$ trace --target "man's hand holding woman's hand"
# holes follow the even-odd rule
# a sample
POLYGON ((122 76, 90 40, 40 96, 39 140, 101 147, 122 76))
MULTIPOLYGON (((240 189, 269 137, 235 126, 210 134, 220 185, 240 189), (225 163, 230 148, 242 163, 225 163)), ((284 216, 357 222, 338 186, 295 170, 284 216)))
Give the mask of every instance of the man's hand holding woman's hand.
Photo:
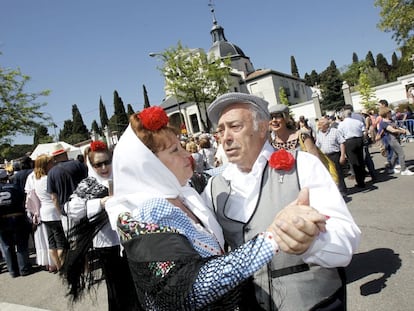
POLYGON ((317 210, 309 206, 309 188, 305 188, 300 191, 297 199, 288 205, 276 215, 274 220, 267 230, 273 234, 277 243, 278 243, 280 250, 290 254, 301 254, 305 252, 320 232, 326 232, 325 224, 328 217, 319 213, 317 210))

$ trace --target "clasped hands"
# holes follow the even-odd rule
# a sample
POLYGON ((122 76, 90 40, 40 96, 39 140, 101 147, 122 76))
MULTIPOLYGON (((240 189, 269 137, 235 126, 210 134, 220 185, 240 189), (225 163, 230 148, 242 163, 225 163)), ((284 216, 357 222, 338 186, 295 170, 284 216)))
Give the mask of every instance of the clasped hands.
POLYGON ((309 206, 309 188, 304 188, 299 192, 297 199, 292 202, 279 212, 267 230, 267 231, 272 233, 279 246, 280 250, 290 254, 301 254, 305 252, 320 232, 326 232, 326 221, 329 217, 321 214, 315 209, 309 206))

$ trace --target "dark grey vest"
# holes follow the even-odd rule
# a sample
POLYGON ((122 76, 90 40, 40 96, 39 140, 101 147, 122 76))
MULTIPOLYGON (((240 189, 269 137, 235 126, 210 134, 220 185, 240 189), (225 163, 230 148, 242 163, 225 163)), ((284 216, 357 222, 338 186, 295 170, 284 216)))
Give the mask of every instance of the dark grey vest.
MULTIPOLYGON (((308 310, 333 295, 343 285, 336 269, 329 269, 314 265, 305 264, 299 256, 279 252, 269 264, 254 274, 254 279, 257 300, 264 310, 284 310, 289 311, 308 310)), ((229 246, 233 249, 254 237, 259 233, 265 231, 279 211, 296 199, 299 192, 299 182, 296 167, 282 175, 267 165, 263 173, 257 205, 253 214, 247 223, 242 223, 227 217, 226 203, 231 192, 231 184, 220 175, 214 177, 211 188, 214 208, 219 222, 223 229, 225 239, 229 246)))

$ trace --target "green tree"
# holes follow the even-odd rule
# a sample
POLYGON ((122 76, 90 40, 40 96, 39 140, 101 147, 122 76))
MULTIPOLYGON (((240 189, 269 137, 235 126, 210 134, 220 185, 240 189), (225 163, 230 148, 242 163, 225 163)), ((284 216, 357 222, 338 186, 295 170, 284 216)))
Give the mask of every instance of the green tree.
POLYGON ((144 103, 144 107, 142 108, 149 108, 150 106, 150 104, 147 91, 145 85, 143 85, 143 89, 144 103))
POLYGON ((366 72, 361 72, 359 79, 358 90, 360 92, 361 96, 361 104, 368 110, 375 108, 378 101, 378 100, 375 95, 375 93, 371 87, 370 82, 368 76, 366 72))
POLYGON ((125 107, 123 102, 117 91, 115 89, 114 94, 114 115, 110 118, 109 122, 109 126, 111 130, 114 130, 118 132, 118 133, 122 133, 127 127, 129 123, 129 122, 128 116, 125 110, 125 107))
POLYGON ((64 141, 70 144, 76 144, 85 140, 89 139, 89 132, 78 109, 77 105, 72 105, 72 120, 65 120, 63 127, 59 134, 59 140, 64 141))
POLYGON ((45 121, 50 123, 50 118, 39 110, 47 104, 38 102, 39 97, 48 96, 50 92, 47 90, 39 92, 27 92, 26 87, 31 78, 27 75, 23 74, 19 69, 11 69, 0 67, 0 143, 11 142, 11 139, 18 134, 33 134, 39 124, 45 121))
POLYGON ((93 120, 92 124, 91 125, 91 131, 99 135, 99 136, 103 136, 103 133, 102 128, 100 128, 96 120, 93 120))
POLYGON ((342 72, 341 77, 342 80, 347 82, 350 87, 356 86, 358 83, 360 72, 360 70, 361 62, 352 62, 351 64, 346 66, 344 71, 342 72))
POLYGON ((332 61, 325 71, 321 73, 321 84, 322 96, 323 98, 321 104, 323 110, 326 111, 338 110, 344 105, 344 101, 342 87, 342 81, 339 70, 338 70, 334 61, 332 61))
POLYGON ((35 131, 34 133, 33 142, 33 143, 36 147, 38 144, 47 143, 53 142, 53 137, 49 135, 47 127, 43 125, 39 125, 35 131))
POLYGON ((99 109, 101 125, 101 129, 104 129, 107 125, 108 127, 109 121, 107 113, 106 108, 102 100, 102 97, 100 97, 99 104, 99 109))
POLYGON ((384 73, 380 72, 377 68, 367 67, 369 68, 366 68, 365 72, 368 77, 369 82, 371 86, 378 86, 387 83, 384 73))
POLYGON ((89 131, 88 129, 84 123, 82 116, 76 104, 72 105, 72 118, 73 122, 72 126, 73 134, 77 136, 79 140, 78 141, 72 140, 72 142, 78 143, 85 140, 89 139, 89 131))
POLYGON ((359 63, 359 59, 357 54, 354 52, 353 53, 352 58, 352 62, 355 63, 359 63))
POLYGON ((228 91, 230 87, 230 58, 221 59, 208 56, 202 49, 193 50, 183 47, 179 41, 176 47, 169 48, 160 54, 164 63, 163 67, 159 68, 163 74, 166 80, 166 91, 171 95, 175 96, 178 103, 185 102, 192 102, 196 104, 204 129, 209 130, 211 126, 206 113, 206 104, 211 102, 218 96, 228 91), (203 106, 203 114, 200 108, 201 103, 203 106))
POLYGON ((132 114, 136 113, 135 112, 131 104, 127 104, 127 114, 129 118, 132 114))
MULTIPOLYGON (((392 58, 391 69, 389 73, 389 81, 396 81, 398 77, 403 76, 409 74, 411 74, 413 70, 413 62, 408 58, 403 56, 399 59, 396 54, 397 53, 393 53, 392 58)), ((406 49, 402 48, 402 52, 406 49)), ((401 54, 404 55, 404 53, 401 54)))
POLYGON ((391 32, 393 38, 401 47, 405 47, 406 51, 402 57, 407 60, 411 58, 414 52, 414 40, 413 36, 414 30, 414 0, 376 0, 374 5, 381 9, 380 13, 381 19, 378 25, 378 28, 386 32, 391 32))
POLYGON ((375 61, 373 55, 371 51, 368 51, 367 56, 366 54, 365 60, 366 64, 371 67, 375 67, 376 66, 375 61))
POLYGON ((313 69, 310 75, 305 74, 305 81, 306 85, 311 86, 319 85, 320 83, 320 77, 318 73, 314 70, 313 69))
POLYGON ((299 72, 297 66, 296 61, 294 57, 295 56, 291 56, 290 58, 291 66, 291 72, 292 76, 299 78, 300 78, 299 72))
POLYGON ((68 142, 71 140, 71 136, 73 133, 73 121, 69 119, 64 121, 63 127, 59 134, 59 140, 62 141, 68 142))
POLYGON ((31 144, 21 144, 13 145, 13 147, 10 143, 6 143, 1 145, 0 146, 0 161, 2 164, 6 160, 10 161, 10 160, 19 158, 23 155, 29 154, 33 151, 35 146, 31 144))
POLYGON ((284 87, 280 86, 282 87, 279 87, 279 99, 282 105, 283 104, 287 106, 289 106, 289 104, 290 104, 284 87))
POLYGON ((376 66, 381 73, 383 73, 386 80, 388 82, 389 73, 391 69, 391 67, 388 63, 387 59, 380 53, 376 55, 376 62, 377 66, 376 66))

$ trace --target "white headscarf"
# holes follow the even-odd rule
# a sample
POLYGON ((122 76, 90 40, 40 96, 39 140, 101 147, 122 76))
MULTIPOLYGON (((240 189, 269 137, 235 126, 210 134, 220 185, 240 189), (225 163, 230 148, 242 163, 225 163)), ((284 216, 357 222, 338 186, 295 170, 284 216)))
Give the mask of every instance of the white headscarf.
MULTIPOLYGON (((85 160, 86 164, 88 168, 88 175, 89 177, 93 177, 101 184, 108 188, 109 188, 108 180, 112 179, 113 174, 112 173, 107 177, 103 177, 98 174, 92 166, 89 160, 89 157, 87 156, 86 155, 85 160)), ((96 152, 101 152, 99 151, 98 151, 96 152)), ((103 150, 102 152, 104 152, 103 150)))
POLYGON ((140 140, 129 125, 116 146, 114 151, 113 162, 114 197, 108 201, 106 209, 109 215, 112 226, 115 230, 118 215, 123 212, 131 212, 134 216, 134 210, 138 208, 144 201, 154 198, 179 198, 183 200, 185 205, 197 216, 207 230, 215 236, 223 248, 224 240, 221 228, 216 220, 214 215, 206 205, 203 200, 195 190, 189 186, 181 186, 177 178, 140 140))

